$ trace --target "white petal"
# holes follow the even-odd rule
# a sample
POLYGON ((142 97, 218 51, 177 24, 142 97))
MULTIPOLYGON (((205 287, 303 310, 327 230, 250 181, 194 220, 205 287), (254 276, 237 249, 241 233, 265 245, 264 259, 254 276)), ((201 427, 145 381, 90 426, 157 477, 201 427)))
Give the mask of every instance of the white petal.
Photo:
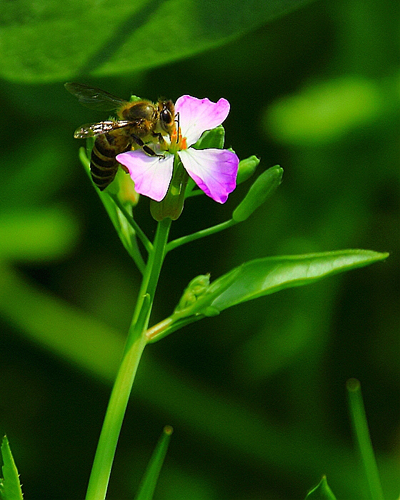
POLYGON ((191 148, 177 153, 190 176, 205 193, 214 200, 220 203, 225 203, 229 195, 235 188, 239 160, 235 153, 227 150, 213 149, 197 150, 191 148))
POLYGON ((117 161, 127 168, 131 177, 135 184, 135 190, 140 194, 147 196, 156 201, 161 201, 166 195, 172 176, 174 157, 173 155, 166 154, 164 158, 156 156, 149 156, 140 150, 136 150, 120 154, 116 156, 117 161))
POLYGON ((229 113, 230 105, 226 99, 221 98, 216 104, 208 99, 198 99, 188 95, 183 95, 176 101, 175 108, 176 113, 179 113, 179 122, 183 137, 186 137, 188 147, 196 143, 197 141, 206 130, 210 130, 220 125, 226 118, 229 113))

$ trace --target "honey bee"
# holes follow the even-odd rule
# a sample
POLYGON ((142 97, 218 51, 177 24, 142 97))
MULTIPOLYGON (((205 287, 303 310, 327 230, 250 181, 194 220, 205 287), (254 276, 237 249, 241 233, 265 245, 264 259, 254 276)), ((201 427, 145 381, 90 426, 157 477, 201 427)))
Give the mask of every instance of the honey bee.
POLYGON ((64 87, 81 102, 84 106, 105 111, 116 110, 118 119, 82 125, 74 133, 74 138, 81 138, 96 137, 91 155, 90 164, 91 177, 95 185, 102 191, 113 181, 120 165, 115 158, 118 154, 131 150, 134 145, 141 147, 149 156, 163 156, 156 153, 147 143, 163 144, 164 140, 163 136, 171 136, 175 129, 175 110, 173 102, 169 100, 159 100, 155 105, 152 101, 142 100, 131 102, 116 97, 105 91, 78 83, 67 82, 64 87))

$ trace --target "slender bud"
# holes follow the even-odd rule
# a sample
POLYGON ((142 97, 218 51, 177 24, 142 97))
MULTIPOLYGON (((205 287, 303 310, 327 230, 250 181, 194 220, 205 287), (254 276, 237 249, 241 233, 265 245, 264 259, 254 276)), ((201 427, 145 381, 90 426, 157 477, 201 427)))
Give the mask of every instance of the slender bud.
POLYGON ((283 169, 278 165, 277 165, 267 170, 259 176, 250 188, 246 196, 232 214, 232 219, 236 222, 241 222, 247 219, 275 190, 281 183, 283 173, 283 169))
POLYGON ((239 163, 237 179, 237 185, 245 181, 253 175, 256 169, 260 162, 260 159, 253 155, 246 159, 240 161, 239 163))

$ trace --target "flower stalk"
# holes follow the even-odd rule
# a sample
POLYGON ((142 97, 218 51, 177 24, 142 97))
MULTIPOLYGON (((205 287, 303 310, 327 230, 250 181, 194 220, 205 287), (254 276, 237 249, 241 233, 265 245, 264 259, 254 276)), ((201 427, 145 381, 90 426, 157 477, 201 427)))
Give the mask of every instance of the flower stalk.
POLYGON ((146 333, 155 293, 162 266, 166 253, 166 247, 172 219, 168 218, 158 223, 157 230, 153 245, 144 274, 127 340, 122 362, 119 369, 112 391, 99 440, 92 469, 87 492, 86 500, 105 500, 110 474, 121 429, 132 387, 140 360, 147 342, 146 333))

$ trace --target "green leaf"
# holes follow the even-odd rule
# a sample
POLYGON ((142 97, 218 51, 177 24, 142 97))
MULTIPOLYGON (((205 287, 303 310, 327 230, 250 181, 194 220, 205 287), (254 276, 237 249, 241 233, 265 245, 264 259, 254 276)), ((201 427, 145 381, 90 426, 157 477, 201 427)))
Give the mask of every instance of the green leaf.
POLYGON ((237 268, 213 282, 210 287, 217 286, 221 280, 225 280, 233 272, 237 273, 233 283, 220 294, 210 305, 220 311, 237 304, 288 288, 310 284, 322 278, 338 273, 365 266, 388 257, 388 254, 365 250, 342 250, 338 251, 311 254, 288 256, 269 257, 248 262, 237 268))
POLYGON ((171 426, 165 426, 162 434, 153 453, 144 476, 134 500, 152 500, 158 477, 165 458, 169 443, 173 430, 171 426))
POLYGON ((1 15, 0 45, 2 49, 0 57, 0 77, 18 82, 31 83, 69 80, 77 74, 103 76, 127 74, 136 71, 155 67, 193 55, 226 43, 309 2, 309 0, 251 0, 246 2, 235 0, 222 0, 218 2, 199 0, 137 0, 133 2, 118 0, 111 2, 91 2, 76 0, 65 0, 61 5, 53 0, 34 2, 27 0, 14 0, 3 5, 1 15))
POLYGON ((325 476, 324 476, 316 487, 309 491, 307 495, 305 500, 309 499, 310 500, 336 500, 336 498, 329 487, 325 476))
POLYGON ((389 254, 365 250, 342 250, 313 254, 271 257, 250 261, 230 271, 211 283, 203 294, 184 309, 177 308, 171 316, 148 331, 148 342, 155 342, 161 339, 186 325, 203 318, 216 315, 231 306, 288 288, 310 284, 322 278, 353 269, 365 266, 387 258, 389 254))
POLYGON ((3 462, 2 471, 3 478, 0 481, 0 500, 22 500, 23 497, 17 469, 12 455, 7 437, 5 436, 3 439, 1 447, 1 454, 3 462))
POLYGON ((384 89, 379 88, 377 83, 365 77, 346 76, 332 79, 325 82, 316 83, 303 89, 297 94, 283 97, 271 105, 265 116, 264 123, 267 130, 281 143, 299 145, 308 144, 312 145, 328 143, 347 135, 351 130, 363 127, 372 122, 381 114, 384 108, 384 89))

